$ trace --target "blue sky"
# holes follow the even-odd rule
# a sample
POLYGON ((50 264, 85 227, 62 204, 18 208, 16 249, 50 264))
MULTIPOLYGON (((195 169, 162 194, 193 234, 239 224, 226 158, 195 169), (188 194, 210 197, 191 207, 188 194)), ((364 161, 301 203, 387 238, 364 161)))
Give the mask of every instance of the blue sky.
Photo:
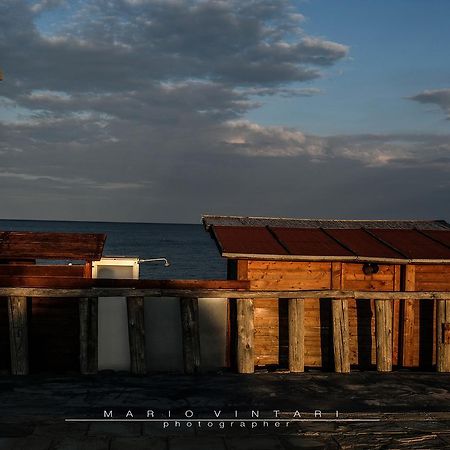
POLYGON ((450 15, 450 2, 444 1, 406 0, 386 1, 350 0, 341 2, 318 0, 295 3, 305 17, 304 28, 308 33, 345 44, 350 47, 348 58, 336 65, 329 76, 311 82, 311 86, 321 88, 325 94, 309 98, 285 100, 273 99, 264 107, 250 113, 251 119, 267 124, 299 126, 317 134, 344 133, 435 132, 448 133, 449 124, 438 107, 418 105, 407 98, 431 87, 437 89, 448 87, 450 76, 450 28, 448 22, 450 15))
POLYGON ((198 222, 202 213, 340 218, 450 218, 450 59, 448 55, 450 3, 446 1, 388 1, 181 0, 0 0, 0 66, 5 74, 0 86, 0 218, 174 222, 198 222))

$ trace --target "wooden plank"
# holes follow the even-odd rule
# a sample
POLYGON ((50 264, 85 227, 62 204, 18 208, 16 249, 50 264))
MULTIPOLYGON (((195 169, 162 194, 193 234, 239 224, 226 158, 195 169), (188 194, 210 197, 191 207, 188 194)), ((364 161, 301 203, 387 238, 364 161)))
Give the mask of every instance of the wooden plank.
POLYGON ((140 289, 247 289, 250 285, 248 281, 228 280, 154 280, 114 279, 101 278, 93 279, 86 275, 85 278, 66 276, 42 276, 0 275, 0 287, 33 287, 70 289, 87 288, 115 288, 126 287, 140 289))
POLYGON ((11 373, 14 375, 27 375, 29 371, 28 344, 28 332, 27 309, 27 297, 10 297, 8 301, 9 335, 10 341, 11 367, 11 373))
MULTIPOLYGON (((349 373, 350 371, 349 346, 350 348, 349 335, 348 299, 332 299, 332 305, 331 303, 332 313, 333 347, 335 371, 339 373, 349 373)), ((332 263, 331 289, 339 289, 342 287, 343 269, 342 263, 332 263)))
POLYGON ((188 374, 198 373, 200 371, 201 361, 200 342, 199 323, 198 298, 180 298, 180 305, 181 317, 182 331, 183 351, 184 371, 188 374))
MULTIPOLYGON (((403 302, 403 324, 402 347, 403 347, 402 364, 405 367, 410 367, 414 366, 415 360, 415 350, 418 346, 418 340, 419 336, 415 332, 415 323, 416 301, 413 299, 408 299, 403 302)), ((405 268, 404 290, 410 292, 416 289, 415 284, 416 266, 408 264, 405 268)))
POLYGON ((82 374, 95 374, 98 370, 98 297, 91 297, 89 298, 80 298, 79 303, 80 335, 80 370, 82 374))
POLYGON ((239 373, 254 373, 254 363, 255 359, 254 354, 254 315, 253 300, 239 299, 236 301, 237 311, 237 368, 239 373))
POLYGON ((80 233, 27 232, 17 231, 11 231, 9 232, 0 232, 0 259, 6 260, 11 259, 15 260, 35 258, 44 259, 53 259, 96 260, 101 260, 106 234, 80 233))
POLYGON ((130 370, 132 374, 141 375, 146 374, 145 347, 145 337, 144 314, 144 297, 128 297, 127 302, 128 327, 130 356, 130 370))
POLYGON ((20 276, 35 277, 48 276, 52 277, 57 276, 80 277, 84 276, 84 265, 33 265, 22 265, 0 264, 0 276, 20 276))
POLYGON ((393 307, 392 300, 381 300, 377 299, 375 302, 375 314, 376 336, 376 356, 377 370, 383 372, 392 371, 392 317, 393 307))
POLYGON ((304 300, 300 299, 289 299, 288 308, 289 324, 289 328, 288 332, 289 336, 289 370, 292 372, 304 372, 304 300))
POLYGON ((437 300, 437 323, 436 327, 437 337, 437 372, 450 372, 450 300, 437 300))

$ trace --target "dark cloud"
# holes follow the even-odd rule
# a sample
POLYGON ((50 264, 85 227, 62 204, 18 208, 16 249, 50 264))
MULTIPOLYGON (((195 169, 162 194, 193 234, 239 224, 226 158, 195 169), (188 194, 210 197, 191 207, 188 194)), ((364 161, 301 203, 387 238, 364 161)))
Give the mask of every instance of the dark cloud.
MULTIPOLYGON (((302 17, 289 1, 279 0, 222 1, 140 0, 112 0, 80 1, 78 11, 68 9, 68 3, 46 0, 29 5, 26 1, 0 0, 0 52, 5 75, 1 94, 11 119, 0 124, 0 199, 3 217, 71 219, 152 220, 197 221, 202 212, 320 216, 326 210, 331 215, 383 216, 394 200, 407 204, 406 195, 444 197, 449 194, 449 139, 445 136, 388 135, 316 136, 286 127, 264 126, 244 120, 247 112, 260 106, 266 96, 299 97, 322 93, 316 87, 299 87, 300 82, 317 79, 349 52, 345 45, 307 35, 301 27, 302 17), (60 15, 62 25, 47 34, 37 27, 36 16, 43 20, 48 9, 60 15), (367 186, 377 186, 370 203, 360 192, 367 186), (422 168, 422 189, 411 183, 422 168), (23 114, 16 118, 15 108, 23 114)), ((412 214, 412 206, 403 206, 399 213, 412 214)), ((420 213, 432 212, 432 201, 420 213)))
POLYGON ((420 93, 409 98, 412 100, 425 104, 432 104, 436 105, 441 108, 446 115, 448 120, 450 120, 450 88, 444 88, 446 89, 426 90, 420 93))

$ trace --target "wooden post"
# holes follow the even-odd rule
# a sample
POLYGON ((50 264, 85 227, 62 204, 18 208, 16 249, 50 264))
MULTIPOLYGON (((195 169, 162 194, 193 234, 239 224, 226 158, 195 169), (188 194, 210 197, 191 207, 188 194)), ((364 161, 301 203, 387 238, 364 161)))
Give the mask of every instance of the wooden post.
POLYGON ((239 373, 254 373, 254 313, 253 300, 249 299, 237 299, 237 367, 239 373))
POLYGON ((82 374, 95 374, 98 370, 98 298, 93 297, 91 298, 80 298, 79 303, 80 333, 80 370, 82 374))
MULTIPOLYGON (((405 299, 403 302, 403 321, 402 350, 402 365, 405 367, 410 367, 414 366, 415 354, 414 350, 415 348, 415 344, 419 345, 419 336, 415 336, 414 330, 415 318, 415 311, 418 305, 414 299, 405 299)), ((415 266, 408 264, 405 269, 404 291, 415 291, 415 266)))
POLYGON ((349 345, 349 330, 348 307, 348 299, 332 299, 333 338, 334 357, 335 371, 339 373, 350 373, 349 345))
POLYGON ((28 335, 27 312, 27 297, 8 297, 8 304, 9 331, 10 341, 11 365, 11 373, 14 375, 27 375, 29 372, 28 349, 28 335))
POLYGON ((392 313, 393 305, 392 300, 381 300, 377 299, 375 302, 375 314, 376 336, 376 352, 377 370, 381 372, 387 372, 392 371, 392 344, 393 340, 392 331, 392 313))
POLYGON ((198 298, 180 298, 180 306, 182 330, 183 351, 184 371, 188 374, 199 373, 201 362, 199 323, 199 319, 198 298))
MULTIPOLYGON (((348 299, 332 299, 331 304, 332 308, 333 344, 335 371, 339 373, 350 373, 350 355, 348 305, 348 299)), ((343 289, 343 279, 342 275, 343 265, 339 262, 333 262, 332 264, 331 289, 343 289)))
POLYGON ((288 307, 289 327, 289 372, 304 372, 304 299, 289 299, 288 307))
POLYGON ((127 304, 128 326, 130 357, 130 370, 132 374, 141 375, 146 374, 145 349, 145 336, 144 313, 144 297, 127 297, 127 304))
POLYGON ((450 372, 450 300, 437 300, 437 321, 436 325, 437 343, 436 347, 437 351, 437 372, 450 372))

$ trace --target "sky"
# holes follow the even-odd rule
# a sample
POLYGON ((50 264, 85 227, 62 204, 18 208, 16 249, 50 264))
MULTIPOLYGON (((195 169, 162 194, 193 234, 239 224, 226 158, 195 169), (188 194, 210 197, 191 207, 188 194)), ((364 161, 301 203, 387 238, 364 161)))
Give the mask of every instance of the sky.
POLYGON ((450 26, 450 2, 442 0, 336 0, 238 0, 0 0, 0 120, 0 219, 29 219, 199 223, 202 213, 311 218, 450 219, 450 26))

